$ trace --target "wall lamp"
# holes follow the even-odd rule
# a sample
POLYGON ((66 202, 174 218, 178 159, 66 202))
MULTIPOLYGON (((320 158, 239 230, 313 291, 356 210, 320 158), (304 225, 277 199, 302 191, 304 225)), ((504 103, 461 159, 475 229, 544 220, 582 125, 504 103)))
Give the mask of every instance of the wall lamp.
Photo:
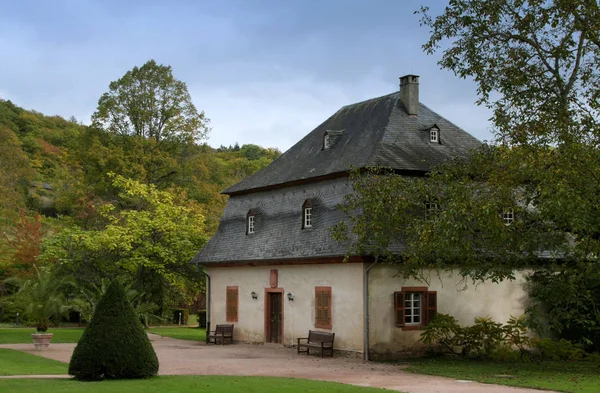
POLYGON ((251 294, 252 299, 254 300, 258 299, 258 294, 254 291, 252 291, 251 294))
POLYGON ((294 301, 295 297, 295 294, 293 292, 289 292, 288 291, 287 296, 288 301, 294 301))

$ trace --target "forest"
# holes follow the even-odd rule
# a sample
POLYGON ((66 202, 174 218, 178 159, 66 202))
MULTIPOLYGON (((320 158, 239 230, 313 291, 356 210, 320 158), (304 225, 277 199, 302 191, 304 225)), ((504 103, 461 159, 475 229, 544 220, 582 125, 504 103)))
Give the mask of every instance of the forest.
MULTIPOLYGON (((219 192, 267 165, 281 154, 279 150, 250 144, 213 148, 205 142, 210 129, 208 116, 194 107, 185 83, 174 78, 171 68, 150 60, 141 67, 135 67, 118 80, 110 83, 108 91, 100 99, 89 126, 72 117, 49 116, 19 107, 0 97, 0 322, 14 322, 18 312, 27 323, 27 299, 22 290, 40 284, 45 276, 65 279, 71 284, 51 294, 63 300, 71 300, 69 309, 78 311, 84 320, 90 317, 95 304, 111 280, 118 279, 129 289, 133 303, 145 316, 161 321, 168 319, 174 309, 191 307, 203 289, 203 277, 189 261, 217 229, 218 221, 228 198, 219 192)), ((53 315, 48 323, 56 323, 60 315, 53 315)))

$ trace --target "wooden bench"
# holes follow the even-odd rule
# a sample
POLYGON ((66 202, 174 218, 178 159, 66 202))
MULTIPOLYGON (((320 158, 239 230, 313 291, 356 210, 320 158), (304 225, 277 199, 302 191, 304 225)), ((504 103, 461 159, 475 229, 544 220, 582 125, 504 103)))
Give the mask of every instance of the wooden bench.
POLYGON ((207 332, 207 343, 211 343, 218 344, 219 339, 224 346, 226 340, 229 340, 229 343, 232 343, 233 336, 233 332, 234 324, 217 324, 215 330, 207 332))
POLYGON ((333 356, 333 345, 334 341, 335 333, 316 331, 309 330, 309 335, 305 338, 298 338, 298 354, 302 352, 306 352, 308 356, 310 349, 319 349, 321 357, 323 358, 324 352, 328 352, 330 356, 333 356))

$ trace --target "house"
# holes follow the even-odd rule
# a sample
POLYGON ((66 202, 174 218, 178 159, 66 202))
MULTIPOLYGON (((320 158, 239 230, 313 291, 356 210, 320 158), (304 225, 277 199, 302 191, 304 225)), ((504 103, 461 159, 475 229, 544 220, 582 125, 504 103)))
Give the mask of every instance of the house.
POLYGON ((331 238, 330 227, 346 218, 338 206, 353 189, 348 176, 351 169, 375 166, 390 167, 406 175, 423 176, 434 165, 478 147, 481 142, 419 102, 419 76, 408 75, 400 78, 400 90, 391 94, 343 107, 264 169, 225 190, 229 198, 216 233, 192 261, 201 265, 209 278, 209 322, 214 323, 235 323, 235 339, 250 342, 267 342, 295 345, 297 337, 306 337, 309 329, 335 332, 335 348, 362 355, 366 358, 395 356, 402 353, 418 351, 420 330, 436 312, 451 314, 463 323, 470 324, 476 316, 490 315, 494 320, 505 322, 511 315, 521 315, 525 296, 522 276, 513 282, 491 283, 465 288, 459 277, 449 274, 440 278, 433 276, 427 283, 394 277, 396 270, 391 266, 376 262, 371 256, 354 257, 343 262, 347 247, 331 238))

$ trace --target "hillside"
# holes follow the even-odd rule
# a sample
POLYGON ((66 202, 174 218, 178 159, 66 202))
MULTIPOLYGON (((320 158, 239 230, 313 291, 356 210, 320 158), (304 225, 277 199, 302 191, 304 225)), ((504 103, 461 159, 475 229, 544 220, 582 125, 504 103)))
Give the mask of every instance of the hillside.
POLYGON ((110 173, 186 197, 189 202, 199 206, 205 219, 206 236, 210 236, 215 230, 227 198, 220 191, 267 165, 280 154, 279 150, 251 145, 223 147, 215 149, 205 144, 190 143, 184 144, 157 143, 151 139, 113 134, 79 124, 75 118, 67 120, 58 116, 47 116, 35 111, 21 108, 8 101, 0 99, 0 204, 0 243, 0 262, 5 266, 4 277, 12 270, 5 268, 15 263, 15 254, 22 245, 14 244, 19 231, 18 222, 32 222, 38 212, 43 229, 39 242, 47 241, 62 229, 101 229, 105 223, 97 214, 98 206, 120 200, 119 191, 114 185, 110 173))

